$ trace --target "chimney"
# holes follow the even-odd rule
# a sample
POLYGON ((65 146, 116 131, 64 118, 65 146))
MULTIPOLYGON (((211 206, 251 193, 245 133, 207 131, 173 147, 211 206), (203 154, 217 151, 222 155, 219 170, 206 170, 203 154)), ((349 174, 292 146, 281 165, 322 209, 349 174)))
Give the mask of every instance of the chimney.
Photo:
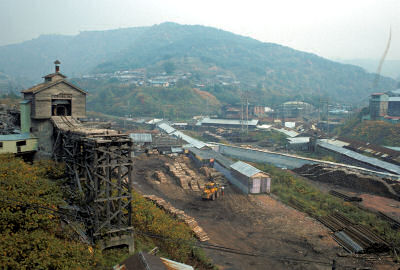
POLYGON ((55 66, 55 73, 58 73, 60 69, 59 65, 61 64, 59 60, 57 60, 54 62, 55 66))

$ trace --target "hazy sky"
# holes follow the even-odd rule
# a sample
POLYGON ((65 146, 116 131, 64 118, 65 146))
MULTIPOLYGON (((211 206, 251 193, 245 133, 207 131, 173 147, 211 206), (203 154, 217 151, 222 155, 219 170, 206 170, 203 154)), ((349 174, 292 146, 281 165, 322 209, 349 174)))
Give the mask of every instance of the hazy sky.
POLYGON ((388 39, 390 25, 392 29, 392 44, 386 59, 400 59, 400 0, 253 0, 91 0, 0 0, 0 45, 15 43, 35 38, 42 34, 74 34, 87 30, 100 30, 151 25, 169 21, 185 24, 200 24, 214 27, 255 38, 261 41, 278 43, 300 50, 315 53, 329 59, 378 58, 382 56, 388 39))

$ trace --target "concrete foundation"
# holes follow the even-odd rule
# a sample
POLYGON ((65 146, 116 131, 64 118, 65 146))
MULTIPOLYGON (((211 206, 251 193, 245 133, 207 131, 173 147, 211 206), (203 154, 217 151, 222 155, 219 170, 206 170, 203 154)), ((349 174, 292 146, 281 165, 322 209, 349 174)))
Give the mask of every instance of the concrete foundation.
POLYGON ((109 238, 105 238, 98 241, 102 250, 109 248, 111 248, 121 246, 128 246, 129 252, 129 254, 133 254, 135 249, 134 248, 134 234, 133 233, 109 238))

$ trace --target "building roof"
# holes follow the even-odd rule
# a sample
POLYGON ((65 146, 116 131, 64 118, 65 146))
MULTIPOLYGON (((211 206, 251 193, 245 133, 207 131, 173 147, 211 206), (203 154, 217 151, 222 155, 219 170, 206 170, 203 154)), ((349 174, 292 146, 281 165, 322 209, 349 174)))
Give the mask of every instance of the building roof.
POLYGON ((35 139, 36 137, 31 136, 30 133, 24 133, 20 134, 14 134, 0 135, 0 141, 16 141, 20 140, 35 139))
POLYGON ((52 73, 42 77, 43 78, 51 78, 58 75, 59 76, 64 77, 62 78, 66 78, 68 77, 58 72, 55 73, 52 73))
POLYGON ((162 123, 158 125, 158 128, 167 133, 168 134, 170 134, 176 131, 177 130, 166 123, 162 123))
POLYGON ((133 255, 129 257, 121 263, 118 265, 119 269, 134 270, 149 270, 147 269, 156 270, 164 270, 168 269, 159 257, 152 255, 151 255, 147 253, 140 252, 138 253, 133 255), (126 267, 124 268, 121 267, 126 267))
POLYGON ((258 173, 261 173, 262 171, 244 162, 240 161, 238 161, 230 166, 231 168, 248 177, 252 177, 254 175, 258 173))
POLYGON ((368 152, 372 154, 381 156, 386 155, 386 157, 389 156, 393 158, 395 158, 398 156, 400 156, 400 152, 396 151, 392 149, 388 149, 387 147, 383 147, 378 145, 367 143, 360 141, 352 139, 345 138, 343 137, 339 137, 338 139, 348 143, 345 147, 357 151, 363 151, 368 152))
POLYGON ((389 91, 389 94, 398 95, 400 95, 400 88, 395 90, 389 91))
POLYGON ((295 136, 299 135, 299 133, 295 131, 291 130, 287 130, 282 128, 280 129, 276 128, 272 128, 273 130, 283 133, 288 136, 291 137, 297 137, 295 136))
POLYGON ((256 119, 252 120, 247 120, 249 121, 243 120, 243 121, 239 119, 213 119, 206 117, 199 121, 197 124, 209 124, 228 125, 244 125, 255 126, 257 125, 259 120, 256 119))
POLYGON ((53 82, 46 82, 38 84, 32 87, 21 91, 23 93, 32 93, 34 94, 44 90, 61 83, 64 83, 77 90, 85 94, 87 94, 88 93, 75 85, 63 79, 53 82))
POLYGON ((389 97, 389 102, 399 102, 400 101, 400 97, 389 97))
POLYGON ((200 141, 189 136, 181 132, 176 130, 176 131, 171 134, 174 136, 180 138, 187 142, 189 144, 198 149, 200 149, 207 146, 204 142, 200 141))
POLYGON ((289 102, 284 102, 283 105, 302 105, 311 106, 311 104, 305 102, 299 101, 287 101, 289 102))
POLYGON ((212 158, 217 161, 222 165, 227 168, 229 168, 232 164, 236 163, 234 161, 218 152, 208 148, 206 149, 199 149, 192 147, 188 148, 189 152, 190 151, 194 154, 202 159, 212 159, 212 158))
POLYGON ((152 141, 152 134, 142 133, 130 133, 129 135, 133 142, 144 143, 151 143, 152 141))
POLYGON ((320 146, 327 149, 341 154, 362 162, 369 164, 378 168, 380 168, 392 173, 399 175, 400 175, 400 166, 395 165, 378 159, 366 156, 345 148, 344 148, 334 145, 328 143, 320 140, 318 140, 317 143, 320 146))
POLYGON ((289 144, 300 144, 309 143, 310 139, 310 137, 295 137, 293 138, 287 138, 287 139, 289 142, 289 144))

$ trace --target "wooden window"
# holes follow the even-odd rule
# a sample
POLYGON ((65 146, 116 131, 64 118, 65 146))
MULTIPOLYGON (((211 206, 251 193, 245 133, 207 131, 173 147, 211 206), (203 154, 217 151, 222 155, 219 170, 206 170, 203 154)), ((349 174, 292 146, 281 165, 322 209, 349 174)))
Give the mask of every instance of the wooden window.
POLYGON ((16 146, 25 146, 26 145, 26 141, 25 140, 23 141, 18 141, 16 142, 16 146))

